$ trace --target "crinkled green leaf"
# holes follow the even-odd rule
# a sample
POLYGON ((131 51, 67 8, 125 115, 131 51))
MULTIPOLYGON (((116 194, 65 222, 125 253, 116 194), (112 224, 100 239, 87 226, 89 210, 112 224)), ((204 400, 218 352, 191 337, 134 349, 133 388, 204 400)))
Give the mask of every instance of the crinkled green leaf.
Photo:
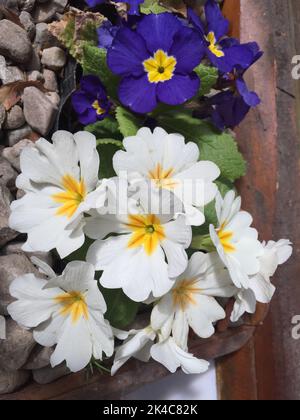
POLYGON ((161 5, 160 4, 159 0, 145 0, 143 4, 141 4, 141 11, 142 13, 147 15, 152 13, 155 14, 165 13, 166 12, 166 8, 161 5))
POLYGON ((132 113, 128 110, 122 107, 118 107, 116 110, 116 118, 118 122, 119 126, 119 129, 123 136, 126 137, 135 136, 137 132, 141 127, 143 123, 142 119, 138 117, 132 113))
POLYGON ((203 96, 209 94, 211 90, 214 86, 216 83, 218 79, 218 71, 219 70, 214 67, 208 66, 201 64, 195 69, 195 70, 201 81, 201 87, 199 92, 199 96, 203 96))
POLYGON ((85 127, 85 130, 93 134, 94 134, 97 139, 97 140, 104 139, 109 139, 122 140, 122 135, 119 129, 119 127, 118 123, 115 119, 111 118, 105 118, 104 120, 97 122, 94 124, 89 125, 85 127))
POLYGON ((140 304, 135 302, 131 300, 125 295, 121 289, 106 289, 100 286, 100 290, 103 295, 107 305, 107 311, 105 317, 110 323, 113 327, 121 329, 125 328, 134 321, 138 311, 140 304))
POLYGON ((118 79, 110 70, 107 65, 107 51, 104 49, 89 45, 84 45, 83 50, 82 66, 85 76, 90 74, 98 76, 106 88, 109 96, 113 98, 117 98, 118 96, 117 92, 118 86, 118 79))
POLYGON ((226 180, 233 181, 245 175, 246 169, 246 163, 238 149, 235 139, 228 133, 219 133, 210 123, 193 117, 191 112, 186 111, 175 112, 162 115, 157 118, 158 124, 164 128, 170 133, 179 132, 185 137, 186 141, 192 141, 198 144, 201 155, 201 160, 208 160, 217 164, 221 171, 221 177, 226 180))

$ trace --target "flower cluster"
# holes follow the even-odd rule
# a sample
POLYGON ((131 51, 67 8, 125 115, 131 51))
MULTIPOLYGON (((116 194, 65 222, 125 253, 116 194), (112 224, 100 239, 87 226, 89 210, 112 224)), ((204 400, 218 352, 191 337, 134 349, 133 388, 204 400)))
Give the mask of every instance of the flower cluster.
POLYGON ((153 131, 143 127, 136 136, 124 138, 124 148, 114 155, 113 164, 118 177, 104 180, 98 179, 99 157, 96 148, 96 140, 91 134, 58 132, 53 136, 53 144, 41 139, 34 148, 25 149, 21 156, 21 173, 16 184, 25 191, 25 196, 12 204, 11 227, 29 236, 23 250, 32 252, 56 249, 62 259, 82 246, 86 236, 94 241, 87 251, 86 262, 73 261, 67 265, 62 275, 56 275, 51 268, 35 259, 35 263, 48 278, 37 278, 33 273, 17 278, 10 287, 10 293, 17 300, 8 307, 9 314, 21 325, 34 330, 34 338, 39 344, 49 347, 57 345, 50 361, 53 367, 65 360, 70 370, 77 371, 87 366, 93 356, 97 361, 112 356, 114 349, 113 331, 105 317, 106 304, 95 279, 95 271, 101 271, 100 283, 104 289, 121 289, 133 301, 153 304, 150 324, 144 330, 115 331, 116 336, 126 340, 117 350, 112 370, 113 374, 132 356, 145 361, 151 357, 164 365, 173 373, 179 366, 187 373, 199 373, 207 370, 208 362, 196 359, 188 350, 188 339, 190 327, 201 339, 214 335, 216 322, 225 318, 225 312, 217 298, 237 297, 231 320, 237 321, 245 311, 254 313, 257 301, 265 303, 270 301, 275 289, 270 280, 278 265, 286 261, 292 252, 289 241, 261 245, 256 231, 251 227, 252 219, 248 213, 240 211, 241 201, 232 190, 222 199, 215 182, 221 172, 213 162, 199 160, 199 150, 195 143, 186 143, 182 136, 168 133, 159 127, 153 131), (188 259, 187 250, 192 242, 192 226, 204 225, 205 219, 202 208, 216 198, 217 226, 210 225, 210 235, 216 251, 210 253, 196 252, 188 259))
MULTIPOLYGON (((201 113, 211 120, 218 129, 233 128, 241 123, 251 108, 259 105, 260 100, 257 94, 248 89, 243 76, 245 72, 264 55, 255 41, 244 44, 229 36, 229 21, 224 17, 216 0, 207 0, 204 8, 205 22, 191 7, 187 11, 187 20, 167 11, 156 14, 152 13, 139 14, 139 6, 142 1, 126 2, 131 4, 129 11, 139 16, 126 20, 120 18, 116 25, 106 19, 97 31, 99 49, 107 52, 107 69, 119 78, 118 97, 110 100, 119 101, 133 112, 140 114, 149 114, 156 110, 157 106, 162 103, 171 106, 177 106, 193 101, 200 94, 204 82, 200 66, 205 66, 207 71, 214 70, 218 72, 218 79, 214 82, 215 93, 201 99, 201 113)), ((110 110, 110 105, 100 81, 94 81, 94 95, 90 90, 85 79, 82 79, 80 91, 74 95, 73 105, 79 116, 79 120, 85 125, 107 117, 110 110)), ((91 7, 104 2, 99 0, 87 0, 91 7)))
MULTIPOLYGON (((179 367, 187 374, 207 371, 208 362, 194 357, 189 341, 190 331, 204 340, 214 336, 217 322, 225 319, 227 302, 233 300, 234 306, 230 317, 232 322, 240 321, 245 313, 254 314, 257 303, 268 304, 276 291, 271 279, 278 267, 290 258, 293 248, 288 240, 261 242, 250 213, 241 210, 241 200, 234 189, 234 181, 245 174, 245 162, 228 127, 232 128, 241 122, 251 107, 259 104, 259 97, 247 87, 243 74, 263 55, 256 42, 243 44, 229 36, 229 24, 215 0, 207 0, 201 16, 191 9, 183 16, 157 4, 153 14, 148 1, 140 8, 141 0, 128 1, 129 11, 136 16, 122 15, 113 21, 106 19, 94 30, 94 45, 88 37, 76 50, 83 68, 80 87, 72 96, 72 105, 84 130, 74 134, 64 131, 55 132, 51 141, 39 139, 34 146, 23 150, 20 159, 21 172, 15 185, 25 194, 11 204, 10 228, 28 236, 22 250, 31 254, 55 251, 62 272, 56 273, 48 265, 34 257, 32 261, 39 268, 41 275, 27 274, 14 280, 9 289, 15 301, 8 306, 8 313, 21 326, 33 330, 34 339, 41 345, 54 348, 50 363, 54 367, 65 361, 70 370, 76 372, 94 362, 112 366, 113 375, 132 357, 145 362, 152 358, 174 373, 179 367), (148 306, 148 320, 142 328, 128 330, 141 304, 148 306), (124 342, 115 347, 115 338, 124 342)), ((0 339, 5 339, 5 320, 0 316, 0 339)), ((86 0, 92 8, 104 1, 86 0)))

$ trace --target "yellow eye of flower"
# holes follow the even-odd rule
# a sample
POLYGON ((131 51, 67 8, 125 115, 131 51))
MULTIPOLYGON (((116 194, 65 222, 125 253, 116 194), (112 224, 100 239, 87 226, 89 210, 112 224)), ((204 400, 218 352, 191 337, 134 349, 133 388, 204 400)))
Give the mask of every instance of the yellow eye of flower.
POLYGON ((157 165, 153 170, 149 171, 148 175, 150 180, 152 180, 158 188, 162 188, 171 190, 175 188, 177 184, 175 180, 172 177, 174 173, 174 169, 172 168, 165 170, 162 168, 161 164, 157 164, 157 165))
POLYGON ((173 56, 169 56, 162 50, 157 50, 154 56, 144 61, 143 63, 145 71, 148 73, 148 79, 150 83, 155 83, 164 82, 172 79, 177 64, 177 60, 173 56))
POLYGON ((230 231, 225 229, 225 226, 222 226, 217 232, 219 238, 222 245, 224 249, 225 253, 231 253, 235 251, 236 249, 232 243, 233 234, 234 233, 230 231))
POLYGON ((220 58, 225 56, 224 52, 223 52, 217 44, 217 43, 214 32, 210 32, 207 36, 206 38, 210 45, 209 44, 209 49, 216 57, 220 58))
POLYGON ((66 216, 70 218, 74 215, 77 210, 78 206, 85 200, 87 193, 85 184, 83 179, 79 182, 70 175, 65 175, 62 180, 62 186, 65 191, 60 193, 52 195, 52 199, 57 203, 61 204, 55 215, 59 216, 66 216))
POLYGON ((201 289, 196 287, 195 284, 198 280, 191 279, 189 280, 183 280, 172 290, 173 300, 173 305, 177 307, 180 307, 183 312, 189 305, 196 305, 196 302, 194 296, 195 294, 199 294, 201 293, 201 289))
POLYGON ((125 226, 133 232, 128 243, 128 248, 137 248, 143 246, 148 256, 152 255, 155 251, 159 245, 161 241, 165 239, 165 233, 164 228, 161 224, 161 222, 157 216, 151 215, 144 216, 139 215, 129 216, 129 223, 125 226))
POLYGON ((107 111, 101 107, 98 100, 96 100, 92 105, 92 106, 96 111, 97 115, 102 115, 107 111))
POLYGON ((86 302, 85 297, 82 293, 73 291, 75 292, 66 293, 59 295, 55 298, 55 302, 62 306, 60 313, 62 316, 66 316, 71 315, 72 321, 73 324, 77 323, 82 316, 87 320, 89 317, 88 311, 88 307, 86 302))

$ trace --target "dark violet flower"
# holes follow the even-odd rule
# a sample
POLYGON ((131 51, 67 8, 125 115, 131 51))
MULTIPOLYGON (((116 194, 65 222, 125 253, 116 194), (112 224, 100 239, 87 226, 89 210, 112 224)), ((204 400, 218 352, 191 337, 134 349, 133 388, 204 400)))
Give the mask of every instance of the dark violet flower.
POLYGON ((135 31, 125 28, 120 29, 111 47, 108 51, 108 65, 112 72, 122 77, 119 89, 119 98, 124 105, 139 113, 147 113, 153 111, 159 101, 171 105, 179 105, 192 98, 197 92, 200 86, 200 81, 198 77, 193 71, 201 61, 205 52, 196 31, 183 25, 177 17, 169 13, 151 14, 144 17, 139 22, 135 31))
POLYGON ((234 67, 239 66, 245 69, 249 67, 252 58, 252 54, 248 44, 240 44, 239 41, 233 38, 225 38, 229 31, 229 21, 223 17, 219 6, 215 0, 207 0, 205 7, 207 26, 205 27, 199 17, 190 8, 188 14, 189 20, 201 35, 206 51, 206 55, 214 66, 222 73, 228 73, 232 71, 234 67))
MULTIPOLYGON (((127 3, 129 6, 128 14, 135 15, 139 15, 140 11, 140 4, 141 4, 145 1, 143 0, 123 0, 125 1, 120 0, 115 2, 118 3, 127 3)), ((86 3, 91 7, 96 7, 97 5, 105 3, 105 0, 86 0, 86 3)))
POLYGON ((92 124, 103 119, 108 116, 111 107, 111 103, 108 98, 104 87, 98 77, 90 75, 82 77, 80 84, 80 89, 72 94, 72 103, 73 107, 77 113, 79 121, 84 125, 92 124))
MULTIPOLYGON (((213 106, 212 118, 214 123, 220 130, 224 130, 226 128, 233 128, 241 123, 251 108, 251 107, 255 107, 261 103, 260 99, 256 93, 249 90, 243 76, 246 70, 241 68, 235 68, 233 73, 224 75, 224 81, 229 87, 229 89, 216 95, 209 99, 209 103, 213 106)), ((248 47, 252 53, 252 58, 249 67, 257 61, 263 54, 256 43, 249 43, 248 47)))
POLYGON ((105 21, 97 31, 98 37, 98 46, 101 48, 107 49, 111 47, 113 41, 119 29, 119 26, 115 26, 109 21, 105 21))

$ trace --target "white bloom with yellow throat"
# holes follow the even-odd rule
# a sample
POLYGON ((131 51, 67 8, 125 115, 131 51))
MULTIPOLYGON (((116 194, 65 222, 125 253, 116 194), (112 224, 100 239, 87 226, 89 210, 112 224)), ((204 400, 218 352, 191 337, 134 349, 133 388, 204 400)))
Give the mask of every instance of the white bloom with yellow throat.
MULTIPOLYGON (((89 249, 87 255, 87 260, 95 266, 96 270, 103 271, 100 281, 102 286, 109 289, 115 289, 122 288, 125 294, 135 302, 145 302, 151 294, 156 298, 163 296, 171 289, 174 283, 173 279, 179 275, 186 269, 188 262, 186 250, 190 245, 192 237, 191 227, 187 225, 184 215, 174 219, 174 214, 158 214, 148 213, 149 205, 147 194, 141 193, 139 200, 129 199, 128 214, 104 215, 93 211, 86 221, 85 232, 88 237, 96 240, 89 249), (103 239, 110 234, 115 234, 105 240, 103 239)), ((162 206, 169 202, 170 194, 165 193, 166 199, 162 198, 162 206)), ((117 181, 122 185, 122 180, 117 181)))
POLYGON ((165 324, 170 322, 172 327, 172 334, 178 345, 186 351, 188 340, 190 326, 198 336, 202 338, 209 338, 215 333, 214 323, 225 318, 226 315, 224 310, 217 301, 215 297, 231 297, 236 293, 236 289, 233 285, 230 276, 216 253, 206 254, 199 252, 193 255, 189 262, 187 270, 177 279, 173 289, 158 302, 155 306, 152 313, 152 327, 159 331, 165 324))
POLYGON ((157 127, 153 132, 148 128, 143 128, 138 131, 136 136, 125 138, 123 144, 126 151, 118 151, 113 158, 114 169, 119 176, 127 176, 130 183, 149 182, 156 189, 165 189, 172 192, 182 202, 182 210, 186 217, 187 221, 190 225, 201 225, 206 221, 202 210, 201 209, 215 198, 217 191, 217 187, 214 181, 220 176, 220 170, 213 162, 207 161, 199 161, 200 152, 198 146, 192 142, 185 144, 185 140, 183 136, 178 134, 169 134, 161 128, 157 127))
POLYGON ((220 193, 217 194, 216 201, 216 210, 218 221, 218 227, 210 226, 210 232, 211 238, 223 263, 228 269, 235 287, 249 289, 249 277, 258 273, 260 269, 260 263, 259 258, 263 253, 263 249, 262 245, 258 240, 258 231, 251 227, 253 220, 252 216, 248 213, 241 210, 241 198, 236 196, 234 191, 229 191, 223 199, 220 193))
POLYGON ((166 367, 171 373, 175 373, 179 367, 185 374, 200 374, 206 372, 209 367, 209 362, 195 357, 190 353, 180 347, 172 336, 170 336, 171 331, 170 324, 164 326, 163 330, 159 331, 155 331, 151 325, 141 330, 132 330, 128 332, 118 332, 117 337, 125 341, 116 351, 114 362, 111 372, 113 376, 129 359, 134 358, 143 362, 148 362, 151 358, 166 367))
POLYGON ((37 140, 34 147, 25 148, 21 155, 21 173, 17 180, 17 187, 26 193, 24 197, 12 203, 11 209, 10 226, 17 231, 28 234, 27 241, 23 247, 24 251, 49 251, 56 248, 62 259, 81 247, 84 243, 83 224, 83 213, 91 207, 91 193, 96 189, 98 182, 98 175, 100 159, 96 147, 96 137, 86 132, 80 132, 74 135, 65 131, 59 131, 54 134, 51 143, 44 139, 37 140))
POLYGON ((263 244, 264 253, 260 258, 260 271, 255 275, 250 277, 249 285, 249 289, 245 290, 245 289, 240 290, 236 297, 236 301, 234 307, 231 317, 232 322, 237 322, 242 317, 245 312, 252 314, 254 314, 256 310, 257 302, 264 304, 267 304, 271 301, 276 290, 275 286, 271 282, 271 277, 273 277, 279 265, 284 264, 291 257, 293 249, 289 240, 283 239, 277 242, 271 241, 263 244))
POLYGON ((87 263, 74 261, 68 265, 61 276, 56 277, 51 268, 42 263, 43 272, 48 272, 50 280, 41 279, 32 274, 27 274, 14 280, 10 287, 10 294, 17 300, 8 306, 8 311, 11 317, 23 327, 32 328, 35 341, 41 345, 47 347, 57 346, 51 357, 51 364, 53 368, 65 361, 68 368, 73 372, 79 371, 86 367, 93 357, 97 360, 102 360, 104 352, 109 358, 114 352, 114 340, 112 330, 108 321, 103 318, 107 308, 103 296, 99 290, 97 282, 94 278, 95 272, 93 266, 87 263))

